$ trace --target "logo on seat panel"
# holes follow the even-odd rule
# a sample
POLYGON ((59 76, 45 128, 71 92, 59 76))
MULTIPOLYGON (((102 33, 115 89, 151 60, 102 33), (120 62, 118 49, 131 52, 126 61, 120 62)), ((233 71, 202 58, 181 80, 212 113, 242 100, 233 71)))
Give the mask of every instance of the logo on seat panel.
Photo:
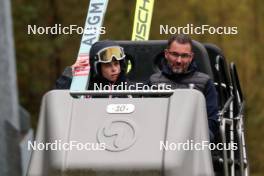
POLYGON ((135 142, 137 138, 137 127, 136 123, 129 119, 119 118, 112 118, 114 119, 110 119, 106 120, 98 130, 97 134, 97 138, 100 143, 105 143, 106 150, 115 152, 122 151, 129 149, 135 142))

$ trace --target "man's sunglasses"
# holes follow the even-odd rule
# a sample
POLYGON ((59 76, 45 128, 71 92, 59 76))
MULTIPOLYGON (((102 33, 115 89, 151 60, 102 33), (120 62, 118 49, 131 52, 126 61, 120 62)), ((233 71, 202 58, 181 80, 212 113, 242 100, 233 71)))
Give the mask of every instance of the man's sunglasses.
POLYGON ((192 57, 192 54, 186 53, 181 53, 175 52, 167 51, 169 54, 173 56, 178 58, 179 57, 184 58, 182 59, 186 59, 192 57))
POLYGON ((99 62, 104 63, 108 63, 112 61, 113 57, 117 60, 121 60, 125 58, 125 55, 122 47, 116 46, 112 46, 114 47, 110 47, 104 48, 97 53, 96 56, 97 57, 99 62))

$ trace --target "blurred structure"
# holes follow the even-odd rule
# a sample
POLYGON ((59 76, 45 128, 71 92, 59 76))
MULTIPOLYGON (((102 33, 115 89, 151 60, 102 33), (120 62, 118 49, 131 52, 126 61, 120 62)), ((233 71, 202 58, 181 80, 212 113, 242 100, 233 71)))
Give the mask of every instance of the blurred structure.
POLYGON ((0 0, 0 68, 0 134, 0 156, 0 176, 11 176, 26 175, 27 164, 30 158, 30 153, 27 149, 26 141, 28 141, 24 139, 32 139, 33 133, 30 127, 30 118, 28 113, 23 108, 19 106, 18 100, 15 59, 15 55, 13 39, 13 35, 11 14, 10 1, 8 0, 0 0))

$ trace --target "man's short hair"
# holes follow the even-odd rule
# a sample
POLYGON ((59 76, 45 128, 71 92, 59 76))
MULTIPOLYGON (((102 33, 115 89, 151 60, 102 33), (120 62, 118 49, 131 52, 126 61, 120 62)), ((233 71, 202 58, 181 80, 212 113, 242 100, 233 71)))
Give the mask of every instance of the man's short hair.
POLYGON ((191 46, 192 49, 192 39, 187 35, 181 34, 177 34, 179 35, 174 35, 170 37, 167 44, 167 48, 169 49, 172 43, 175 41, 178 43, 183 44, 187 44, 188 42, 191 46))

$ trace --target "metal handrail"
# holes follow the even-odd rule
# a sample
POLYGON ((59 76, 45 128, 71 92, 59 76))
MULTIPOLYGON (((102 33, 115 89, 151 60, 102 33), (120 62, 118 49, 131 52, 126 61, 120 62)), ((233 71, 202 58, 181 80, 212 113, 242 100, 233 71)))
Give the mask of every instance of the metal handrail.
POLYGON ((73 96, 78 96, 91 95, 95 96, 106 95, 169 95, 173 94, 175 90, 88 90, 86 91, 72 91, 69 93, 73 96))
POLYGON ((223 110, 219 110, 221 111, 217 114, 221 117, 223 117, 225 113, 230 106, 230 105, 232 102, 234 98, 234 97, 235 96, 231 95, 224 105, 225 106, 221 109, 223 110))

